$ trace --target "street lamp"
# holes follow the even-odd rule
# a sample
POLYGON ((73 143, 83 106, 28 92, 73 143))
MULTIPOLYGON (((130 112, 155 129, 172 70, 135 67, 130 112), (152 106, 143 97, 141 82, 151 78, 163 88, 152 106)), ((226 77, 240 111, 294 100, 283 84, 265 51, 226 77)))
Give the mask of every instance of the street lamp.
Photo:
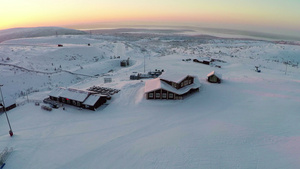
POLYGON ((9 127, 10 128, 9 133, 12 138, 13 135, 13 131, 12 131, 8 116, 6 112, 6 107, 4 101, 4 99, 1 88, 1 87, 4 85, 0 84, 0 94, 1 92, 3 106, 4 112, 6 116, 9 127))

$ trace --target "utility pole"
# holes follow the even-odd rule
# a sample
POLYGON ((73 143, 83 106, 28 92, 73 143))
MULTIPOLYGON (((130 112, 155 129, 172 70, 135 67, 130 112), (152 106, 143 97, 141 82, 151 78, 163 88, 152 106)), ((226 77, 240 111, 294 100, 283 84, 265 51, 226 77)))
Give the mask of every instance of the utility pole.
POLYGON ((285 76, 287 73, 288 62, 285 62, 286 66, 285 76))
POLYGON ((4 112, 6 116, 9 127, 10 128, 9 133, 12 138, 13 134, 13 133, 9 120, 6 110, 6 108, 3 95, 1 88, 1 87, 4 85, 0 84, 0 91, 2 99, 3 106, 4 112))
POLYGON ((28 94, 29 92, 28 91, 26 92, 27 96, 27 103, 29 103, 28 94))

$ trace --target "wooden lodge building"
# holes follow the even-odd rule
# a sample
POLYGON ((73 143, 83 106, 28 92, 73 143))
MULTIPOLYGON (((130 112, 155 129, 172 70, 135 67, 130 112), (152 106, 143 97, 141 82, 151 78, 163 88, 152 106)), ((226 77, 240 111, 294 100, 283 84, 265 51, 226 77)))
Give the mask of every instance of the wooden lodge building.
POLYGON ((95 110, 107 101, 107 97, 106 95, 96 94, 98 93, 92 91, 88 91, 70 88, 56 88, 58 89, 52 91, 49 95, 49 98, 52 100, 67 104, 92 110, 95 110))
POLYGON ((217 73, 214 71, 213 71, 207 75, 207 81, 213 83, 221 83, 221 81, 222 75, 217 73))
POLYGON ((145 95, 147 99, 160 99, 177 100, 182 99, 189 94, 199 90, 199 89, 201 85, 198 78, 195 76, 188 75, 172 74, 166 72, 162 74, 162 75, 155 79, 153 79, 146 81, 145 86, 145 95))

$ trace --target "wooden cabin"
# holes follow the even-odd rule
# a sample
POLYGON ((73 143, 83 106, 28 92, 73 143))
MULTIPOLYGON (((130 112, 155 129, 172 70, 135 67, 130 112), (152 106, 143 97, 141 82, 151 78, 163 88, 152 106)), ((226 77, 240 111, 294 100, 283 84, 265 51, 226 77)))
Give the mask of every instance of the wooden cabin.
POLYGON ((16 107, 16 101, 13 99, 12 98, 8 99, 9 98, 4 98, 4 103, 5 107, 3 106, 3 102, 1 99, 0 106, 0 112, 4 112, 4 107, 6 111, 8 111, 16 107))
POLYGON ((106 103, 106 101, 108 97, 105 95, 100 95, 95 92, 91 91, 82 90, 70 88, 58 88, 54 90, 49 94, 49 98, 52 100, 67 104, 92 110, 94 110, 101 106, 102 104, 106 103))
POLYGON ((164 72, 159 78, 158 76, 158 78, 146 81, 145 88, 145 95, 147 99, 161 99, 174 100, 178 100, 182 99, 186 96, 193 92, 198 91, 201 85, 197 77, 195 76, 187 75, 183 75, 176 73, 172 73, 172 74, 164 72))
POLYGON ((213 71, 207 75, 207 81, 211 83, 221 83, 221 78, 222 78, 221 74, 219 74, 214 71, 213 71))

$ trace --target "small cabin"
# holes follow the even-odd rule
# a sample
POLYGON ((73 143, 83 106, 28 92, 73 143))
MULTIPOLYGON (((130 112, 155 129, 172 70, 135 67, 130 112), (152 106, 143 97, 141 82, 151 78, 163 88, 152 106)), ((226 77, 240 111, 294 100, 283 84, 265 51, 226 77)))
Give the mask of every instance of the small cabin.
POLYGON ((130 65, 130 58, 126 59, 128 60, 124 60, 120 61, 120 66, 122 67, 126 67, 130 65))
POLYGON ((4 107, 6 111, 8 111, 16 107, 16 101, 14 99, 10 98, 11 99, 4 98, 4 103, 5 107, 3 106, 3 102, 1 99, 0 106, 0 112, 4 112, 4 107))
POLYGON ((211 83, 221 83, 221 78, 222 78, 221 74, 219 74, 214 71, 213 71, 207 75, 207 81, 211 83))
POLYGON ((122 60, 120 63, 121 68, 122 67, 126 67, 127 65, 127 61, 126 60, 122 60))

